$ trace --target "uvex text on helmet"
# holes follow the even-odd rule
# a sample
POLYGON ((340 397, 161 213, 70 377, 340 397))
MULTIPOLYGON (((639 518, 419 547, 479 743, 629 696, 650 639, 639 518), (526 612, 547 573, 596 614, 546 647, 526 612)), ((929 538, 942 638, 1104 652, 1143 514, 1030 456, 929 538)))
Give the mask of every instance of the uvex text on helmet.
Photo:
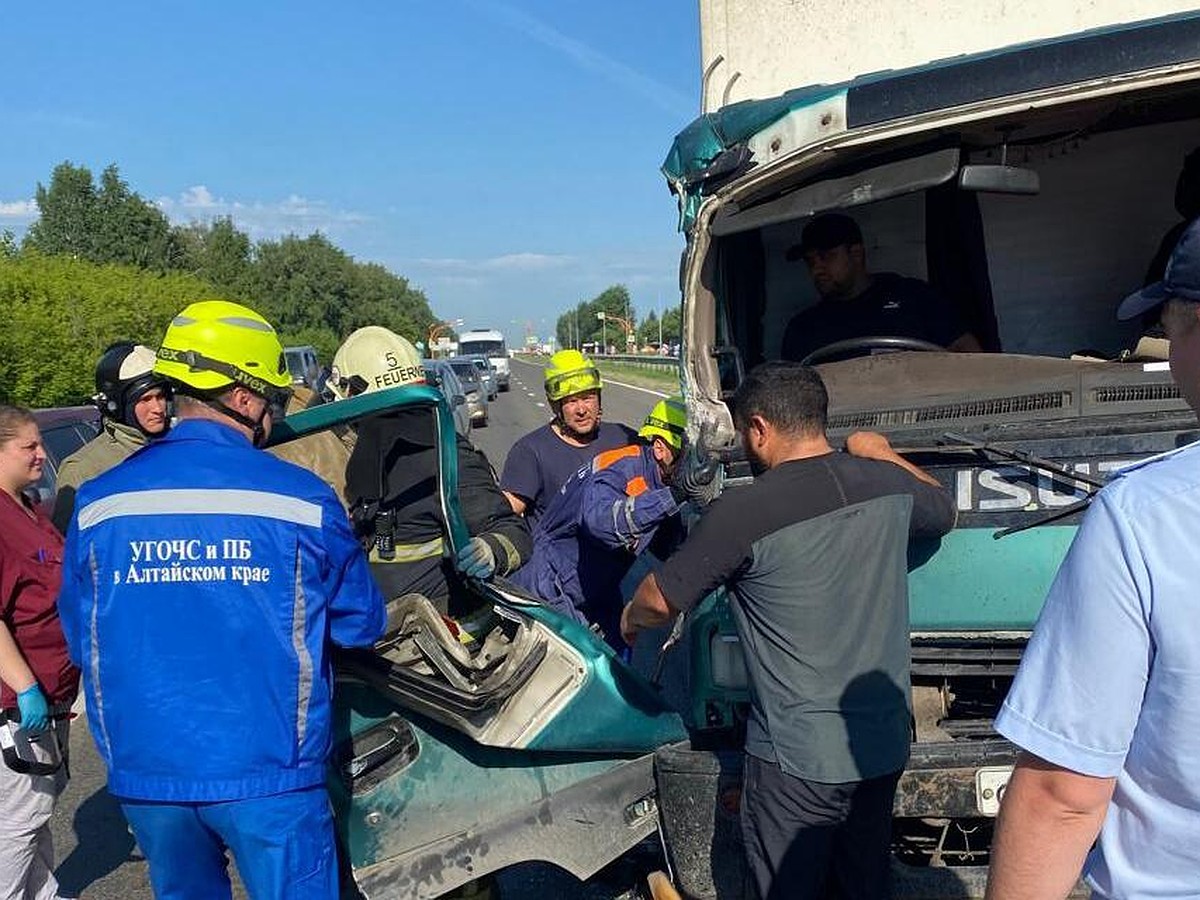
POLYGON ((266 398, 290 389, 291 383, 281 343, 273 327, 257 312, 240 304, 222 300, 208 300, 191 304, 172 320, 159 348, 155 371, 177 384, 182 392, 204 396, 235 386, 242 386, 266 398))
POLYGON ((366 326, 356 330, 344 341, 335 354, 328 383, 329 390, 339 399, 390 388, 426 383, 426 374, 421 357, 413 344, 401 336, 381 326, 366 326))

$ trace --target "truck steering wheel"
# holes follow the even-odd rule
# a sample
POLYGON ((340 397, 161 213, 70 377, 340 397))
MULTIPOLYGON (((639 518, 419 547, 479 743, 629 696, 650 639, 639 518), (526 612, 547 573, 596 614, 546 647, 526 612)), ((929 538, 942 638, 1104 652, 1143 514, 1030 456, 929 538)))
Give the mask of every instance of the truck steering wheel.
POLYGON ((874 350, 903 351, 944 352, 947 348, 922 339, 899 336, 865 336, 833 342, 820 347, 809 353, 800 361, 802 365, 813 365, 828 358, 845 354, 862 355, 874 350))

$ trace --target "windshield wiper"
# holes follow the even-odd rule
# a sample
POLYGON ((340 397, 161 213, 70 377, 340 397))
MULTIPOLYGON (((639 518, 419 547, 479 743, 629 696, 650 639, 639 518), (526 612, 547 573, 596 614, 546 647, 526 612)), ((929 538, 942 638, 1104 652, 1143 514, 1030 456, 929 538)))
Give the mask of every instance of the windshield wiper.
POLYGON ((1098 490, 1105 486, 1105 482, 1071 470, 1063 466, 1022 451, 1008 450, 974 440, 961 434, 946 432, 943 437, 964 447, 1021 463, 1032 471, 1039 471, 1058 476, 1068 481, 1074 481, 1087 485, 1091 488, 1082 500, 1026 523, 997 530, 992 537, 997 540, 1007 536, 1067 518, 1087 508, 1098 490))

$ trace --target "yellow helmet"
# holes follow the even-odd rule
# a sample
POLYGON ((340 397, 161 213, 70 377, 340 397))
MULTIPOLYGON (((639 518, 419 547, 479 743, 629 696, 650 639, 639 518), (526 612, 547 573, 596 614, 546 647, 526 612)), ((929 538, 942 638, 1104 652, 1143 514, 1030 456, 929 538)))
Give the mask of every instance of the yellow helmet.
POLYGON ((384 327, 371 325, 357 329, 344 341, 335 354, 328 383, 329 390, 339 399, 394 387, 426 383, 426 374, 421 357, 412 343, 384 327))
POLYGON ((223 300, 207 300, 190 304, 171 321, 158 351, 154 371, 178 385, 204 393, 240 385, 266 398, 292 386, 280 340, 273 327, 257 312, 240 304, 223 300))
POLYGON ((677 452, 682 448, 686 432, 686 408, 682 396, 673 396, 659 401, 652 409, 638 433, 640 437, 648 439, 659 437, 677 452))
POLYGON ((560 401, 574 395, 593 390, 599 390, 602 386, 600 374, 594 363, 577 350, 567 349, 555 352, 544 371, 544 383, 546 396, 550 402, 560 401))

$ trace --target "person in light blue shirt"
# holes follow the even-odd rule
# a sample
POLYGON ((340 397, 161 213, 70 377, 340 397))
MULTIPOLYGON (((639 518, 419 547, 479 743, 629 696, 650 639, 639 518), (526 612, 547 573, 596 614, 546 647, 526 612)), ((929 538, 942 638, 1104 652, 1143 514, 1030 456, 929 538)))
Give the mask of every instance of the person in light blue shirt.
MULTIPOLYGON (((1099 899, 1200 897, 1200 678, 1200 551, 1200 442, 1158 456, 1122 471, 1095 499, 1054 582, 1010 692, 996 720, 996 729, 1024 750, 1005 793, 995 838, 988 899, 1066 897, 1082 870, 1099 899)), ((1125 299, 1117 315, 1126 320, 1159 308, 1169 340, 1171 373, 1192 410, 1200 411, 1200 223, 1190 224, 1172 255, 1164 279, 1125 299)))

